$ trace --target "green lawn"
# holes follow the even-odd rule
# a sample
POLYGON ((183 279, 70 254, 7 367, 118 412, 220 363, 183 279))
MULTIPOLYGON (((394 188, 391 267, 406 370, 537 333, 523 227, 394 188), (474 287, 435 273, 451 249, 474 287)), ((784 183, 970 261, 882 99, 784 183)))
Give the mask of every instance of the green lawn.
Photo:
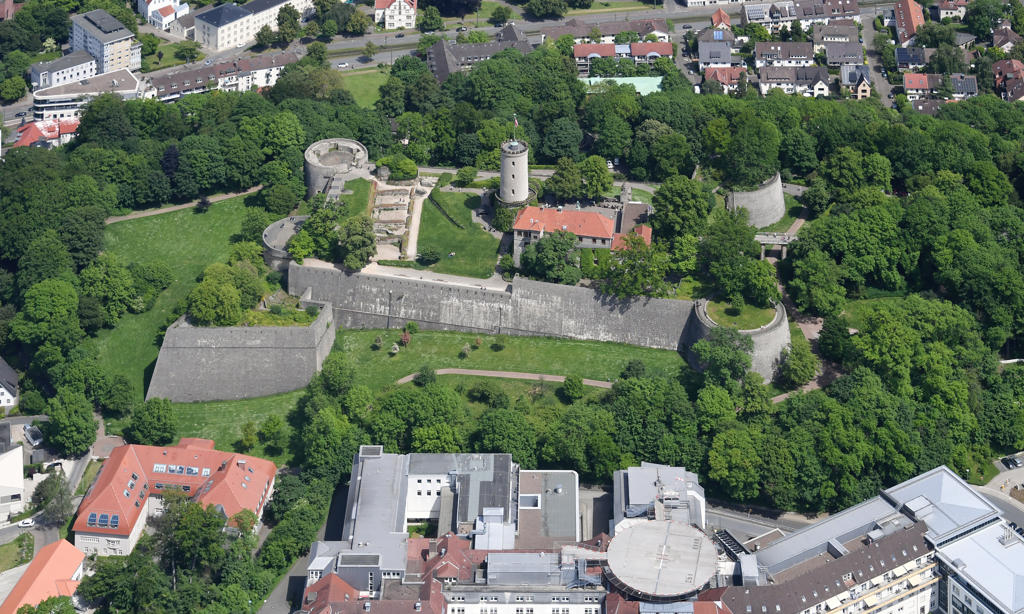
POLYGON ((803 207, 791 194, 784 194, 786 211, 782 219, 775 223, 758 229, 763 232, 786 232, 798 218, 803 207))
MULTIPOLYGON (((477 27, 489 25, 488 20, 493 13, 494 9, 502 4, 491 0, 484 0, 480 5, 478 12, 465 15, 463 18, 456 17, 444 18, 446 25, 450 25, 456 23, 463 23, 467 26, 477 27)), ((521 17, 521 12, 514 7, 510 7, 512 14, 509 21, 518 21, 521 17)))
POLYGON ((84 473, 75 492, 75 496, 85 495, 88 490, 96 478, 102 466, 103 460, 91 459, 88 464, 84 473))
POLYGON ((875 307, 883 305, 903 301, 902 297, 883 297, 879 298, 872 298, 860 299, 847 302, 843 313, 847 318, 851 328, 860 329, 864 327, 867 317, 875 307))
POLYGON ((152 309, 142 314, 125 314, 114 329, 103 329, 91 342, 97 350, 100 364, 111 372, 126 375, 134 384, 141 400, 159 350, 157 335, 166 325, 176 303, 184 298, 195 284, 195 279, 208 264, 227 260, 230 251, 229 238, 239 231, 244 211, 244 197, 236 197, 214 203, 206 214, 197 214, 191 209, 120 222, 107 226, 105 234, 105 251, 118 255, 127 262, 164 263, 176 276, 170 287, 161 293, 152 309))
POLYGON ((494 345, 499 338, 492 335, 480 335, 481 345, 464 359, 458 356, 466 343, 473 344, 478 335, 466 333, 423 331, 413 335, 410 345, 394 356, 389 356, 388 349, 401 335, 400 330, 348 330, 339 332, 336 345, 349 355, 357 366, 358 382, 378 391, 427 364, 436 369, 454 367, 568 375, 576 374, 589 379, 614 380, 631 359, 643 359, 652 375, 674 376, 685 363, 680 353, 621 344, 551 338, 501 336, 502 349, 494 345), (371 349, 378 334, 382 337, 382 350, 371 349))
POLYGON ((435 196, 451 217, 463 225, 466 229, 461 229, 454 225, 429 201, 424 201, 419 232, 418 249, 420 253, 429 248, 436 249, 441 255, 440 261, 430 266, 430 270, 443 273, 483 278, 489 277, 495 270, 499 241, 472 221, 470 210, 479 207, 480 197, 472 194, 436 191, 435 196), (456 256, 448 257, 453 251, 456 256))
POLYGON ((371 108, 379 97, 379 88, 387 79, 387 75, 374 68, 366 70, 343 73, 343 85, 352 95, 357 105, 364 108, 371 108))
POLYGON ((575 9, 568 11, 567 16, 574 16, 591 14, 596 13, 606 13, 620 11, 629 11, 656 8, 656 5, 646 3, 633 0, 615 0, 611 1, 604 1, 594 2, 591 8, 587 9, 575 9))
POLYGON ((14 568, 29 562, 33 558, 34 544, 34 537, 31 532, 24 532, 12 541, 6 544, 0 545, 0 572, 14 568))
MULTIPOLYGON (((185 64, 185 61, 176 57, 175 54, 178 48, 178 43, 166 42, 159 46, 154 54, 143 58, 146 69, 142 72, 150 72, 171 67, 185 64), (162 59, 158 59, 161 52, 163 54, 162 59)), ((201 62, 205 58, 204 54, 200 52, 198 58, 193 64, 201 62)))
POLYGON ((766 309, 746 304, 738 311, 733 308, 730 303, 723 301, 709 301, 707 305, 707 311, 712 320, 720 325, 745 330, 755 329, 771 322, 774 317, 774 309, 766 309))
POLYGON ((352 194, 342 194, 342 200, 347 204, 346 217, 351 217, 363 214, 368 215, 372 214, 372 204, 369 199, 370 190, 373 185, 368 179, 358 178, 346 182, 344 188, 352 192, 352 194))

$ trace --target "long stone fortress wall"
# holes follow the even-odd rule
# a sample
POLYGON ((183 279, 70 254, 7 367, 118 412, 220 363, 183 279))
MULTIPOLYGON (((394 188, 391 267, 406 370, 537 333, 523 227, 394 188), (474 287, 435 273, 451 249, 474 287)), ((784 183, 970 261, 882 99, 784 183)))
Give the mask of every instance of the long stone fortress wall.
POLYGON ((327 303, 310 326, 254 327, 199 327, 190 325, 182 317, 167 329, 146 398, 166 398, 176 402, 231 400, 271 395, 303 388, 319 370, 333 345, 336 334, 333 307, 327 303))
POLYGON ((755 190, 747 192, 731 192, 727 198, 727 206, 729 210, 734 211, 741 207, 749 212, 749 224, 757 228, 765 227, 775 223, 782 219, 786 213, 786 209, 780 173, 776 173, 774 177, 759 186, 755 190))
MULTIPOLYGON (((682 300, 644 298, 626 301, 603 295, 595 290, 534 281, 518 277, 504 290, 363 273, 348 273, 332 267, 292 264, 289 268, 289 293, 334 304, 336 324, 350 328, 399 328, 411 320, 424 329, 460 331, 473 333, 556 337, 613 342, 684 352, 716 326, 705 313, 698 315, 694 302, 682 300)), ((756 331, 743 331, 755 339, 754 369, 768 379, 772 377, 781 349, 789 343, 788 325, 783 307, 779 306, 772 323, 756 331)))

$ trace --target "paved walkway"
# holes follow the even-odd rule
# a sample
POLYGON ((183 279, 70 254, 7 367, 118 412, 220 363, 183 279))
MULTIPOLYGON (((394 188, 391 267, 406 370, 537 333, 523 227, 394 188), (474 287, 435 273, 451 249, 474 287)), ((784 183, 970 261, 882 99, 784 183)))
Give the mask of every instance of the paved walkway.
MULTIPOLYGON (((564 383, 565 376, 519 372, 450 368, 442 368, 435 371, 436 375, 462 375, 538 381, 564 383)), ((607 389, 612 387, 612 382, 588 379, 582 379, 583 385, 607 389)), ((417 373, 413 373, 397 380, 396 384, 402 384, 409 383, 416 377, 417 373)))
POLYGON ((411 204, 410 220, 408 230, 408 241, 405 247, 405 258, 408 260, 416 260, 418 253, 418 237, 421 219, 422 210, 426 201, 427 195, 417 196, 414 189, 414 195, 411 204))
MULTIPOLYGON (((163 214, 195 207, 199 202, 200 198, 183 204, 166 207, 143 210, 134 212, 130 214, 122 216, 113 216, 105 219, 105 224, 108 225, 118 222, 163 214)), ((217 195, 209 197, 210 202, 213 203, 242 195, 247 195, 256 192, 262 188, 261 184, 244 191, 217 195)))
MULTIPOLYGON (((420 270, 409 268, 384 266, 372 261, 360 271, 364 273, 410 279, 416 279, 451 285, 456 285, 504 292, 508 291, 509 283, 503 280, 500 275, 495 274, 488 278, 484 279, 437 273, 427 270, 420 270)), ((308 258, 303 262, 316 266, 320 265, 320 261, 308 258)), ((325 262, 329 268, 336 268, 325 262)))

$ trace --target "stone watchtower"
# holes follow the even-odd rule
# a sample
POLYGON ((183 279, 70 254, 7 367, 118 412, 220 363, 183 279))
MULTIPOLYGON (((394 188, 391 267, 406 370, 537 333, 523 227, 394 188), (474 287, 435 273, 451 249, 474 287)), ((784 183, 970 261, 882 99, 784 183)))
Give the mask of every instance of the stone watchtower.
POLYGON ((498 202, 505 206, 513 206, 524 203, 532 197, 528 180, 528 146, 524 141, 513 138, 501 144, 500 150, 501 158, 500 186, 497 197, 498 202))

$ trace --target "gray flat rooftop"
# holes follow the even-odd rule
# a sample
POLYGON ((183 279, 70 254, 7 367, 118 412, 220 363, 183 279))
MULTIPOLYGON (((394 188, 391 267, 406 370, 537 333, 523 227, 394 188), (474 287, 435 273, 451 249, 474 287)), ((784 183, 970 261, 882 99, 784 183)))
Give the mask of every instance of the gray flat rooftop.
POLYGON ((685 494, 687 490, 696 490, 703 493, 703 488, 698 485, 698 475, 681 467, 675 467, 644 462, 638 467, 634 466, 627 469, 626 482, 628 493, 627 505, 646 505, 655 500, 662 491, 673 491, 685 494))
POLYGON ((270 247, 281 250, 286 250, 288 241, 300 230, 302 226, 309 216, 292 216, 274 222, 265 229, 263 233, 263 239, 265 244, 270 247))
POLYGON ((102 74, 77 82, 38 90, 32 93, 34 97, 73 97, 99 94, 108 92, 119 93, 133 93, 138 90, 139 81, 127 68, 116 71, 102 74))
POLYGON ((578 474, 569 470, 542 470, 534 471, 520 470, 519 477, 518 525, 519 529, 515 547, 523 549, 545 549, 579 541, 579 515, 578 474))
POLYGON ((351 554, 379 555, 381 569, 396 570, 405 569, 406 547, 408 536, 405 529, 406 456, 393 454, 383 454, 376 456, 358 458, 353 470, 343 535, 345 540, 351 540, 351 554))
POLYGON ((905 507, 915 519, 922 520, 928 525, 927 538, 936 544, 970 528, 979 526, 999 516, 999 510, 973 490, 967 483, 945 466, 941 466, 883 491, 882 496, 890 501, 897 507, 905 507))
POLYGON ((705 585, 716 571, 717 563, 717 553, 714 544, 702 531, 689 525, 668 520, 658 521, 627 519, 618 525, 615 536, 608 545, 608 565, 615 578, 609 578, 622 589, 633 594, 661 599, 689 594, 705 585))
POLYGON ((504 519, 507 523, 512 520, 511 498, 512 460, 510 454, 423 454, 416 453, 408 455, 408 475, 446 475, 451 472, 457 473, 457 522, 472 522, 488 507, 501 507, 504 512, 504 519))
POLYGON ((967 579, 991 601, 1006 613, 1017 614, 1024 612, 1024 540, 1001 521, 939 548, 939 556, 956 569, 958 574, 967 579))

